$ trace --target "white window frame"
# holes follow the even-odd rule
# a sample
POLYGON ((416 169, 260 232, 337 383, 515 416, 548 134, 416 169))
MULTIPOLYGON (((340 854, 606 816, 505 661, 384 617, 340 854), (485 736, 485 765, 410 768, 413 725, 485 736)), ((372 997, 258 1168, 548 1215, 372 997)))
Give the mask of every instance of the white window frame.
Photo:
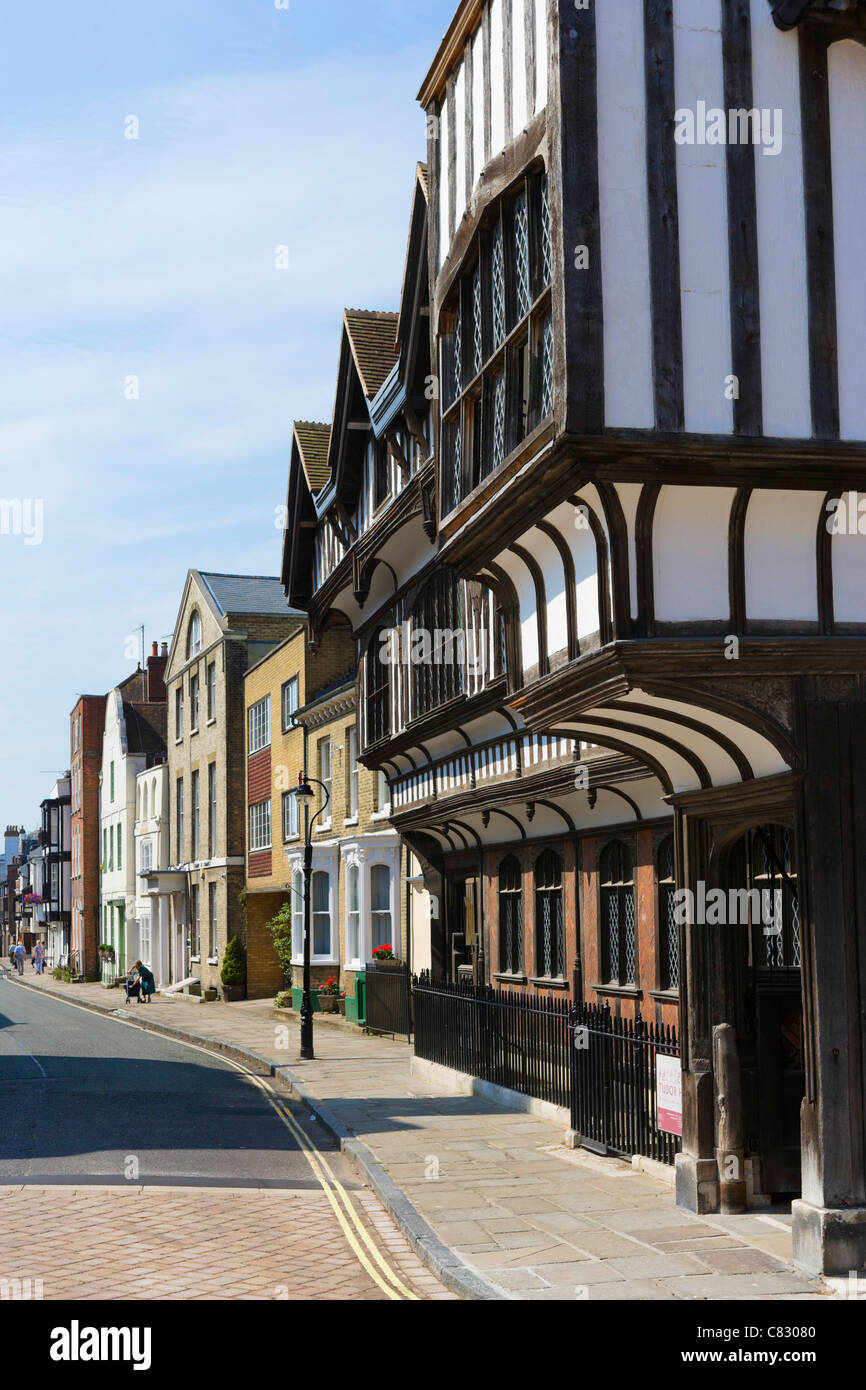
POLYGON ((249 849, 251 854, 272 848, 271 800, 267 799, 249 806, 249 849))
POLYGON ((376 946, 388 944, 394 949, 394 928, 395 924, 394 909, 394 875, 392 867, 387 861, 381 859, 375 862, 371 862, 369 866, 369 881, 370 959, 374 959, 372 953, 376 946), (388 875, 388 909, 374 909, 372 889, 374 871, 383 868, 388 875), (390 926, 387 942, 375 942, 374 935, 375 918, 388 915, 390 926))
POLYGON ((180 742, 184 736, 184 722, 183 691, 182 684, 179 683, 175 690, 175 716, 176 728, 175 732, 176 742, 180 742))
POLYGON ((216 718, 216 662, 212 661, 206 664, 207 713, 208 722, 213 722, 216 718))
POLYGON ((202 648, 202 629, 201 616, 198 610, 194 610, 190 618, 188 634, 188 641, 187 660, 199 654, 202 648))
POLYGON ((198 671, 190 674, 190 733, 198 732, 199 726, 200 677, 198 671))
POLYGON ((345 823, 357 823, 359 815, 359 791, 358 730, 357 725, 348 727, 346 739, 348 770, 348 813, 345 823))
POLYGON ((269 694, 248 708, 248 755, 252 756, 256 753, 270 746, 271 740, 270 717, 270 696, 269 694))
MULTIPOLYGON (((318 768, 318 775, 328 792, 327 803, 317 828, 320 831, 330 830, 333 816, 333 740, 331 736, 327 735, 320 739, 317 746, 318 768), (323 756, 327 747, 327 776, 325 776, 325 760, 323 756)), ((326 799, 324 791, 322 791, 322 803, 324 807, 326 799)))
POLYGON ((299 826, 299 811, 297 799, 292 791, 282 792, 282 834, 284 843, 290 842, 298 838, 300 833, 299 826), (287 826, 287 809, 289 813, 289 823, 287 826))
POLYGON ((295 727, 294 714, 299 707, 299 676, 295 675, 283 684, 281 692, 281 710, 282 732, 286 732, 295 727), (293 689, 294 696, 291 708, 287 711, 287 697, 293 689))
MULTIPOLYGON (((312 874, 322 870, 330 876, 330 940, 331 954, 324 956, 315 954, 312 949, 314 943, 311 938, 311 965, 339 966, 340 960, 340 904, 339 881, 339 851, 336 845, 313 849, 312 874)), ((296 849, 286 853, 292 892, 293 929, 292 938, 292 964, 298 966, 303 965, 303 919, 304 911, 303 888, 303 849, 296 849)), ((311 913, 311 933, 313 927, 311 913)))

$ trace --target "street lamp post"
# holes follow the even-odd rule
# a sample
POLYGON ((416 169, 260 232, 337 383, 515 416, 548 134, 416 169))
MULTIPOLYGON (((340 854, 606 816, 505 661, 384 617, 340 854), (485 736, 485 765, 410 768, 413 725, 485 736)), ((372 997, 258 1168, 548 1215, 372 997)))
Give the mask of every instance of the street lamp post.
POLYGON ((311 995, 310 966, 311 950, 311 883, 313 850, 311 836, 313 821, 325 811, 330 799, 328 789, 323 782, 299 772, 298 785, 292 792, 299 806, 309 810, 316 796, 310 783, 314 782, 321 787, 324 795, 321 807, 311 817, 307 816, 305 829, 304 874, 304 930, 303 953, 303 995, 300 1013, 301 1029, 300 1058, 304 1060, 314 1060, 313 1037, 313 1013, 311 995))

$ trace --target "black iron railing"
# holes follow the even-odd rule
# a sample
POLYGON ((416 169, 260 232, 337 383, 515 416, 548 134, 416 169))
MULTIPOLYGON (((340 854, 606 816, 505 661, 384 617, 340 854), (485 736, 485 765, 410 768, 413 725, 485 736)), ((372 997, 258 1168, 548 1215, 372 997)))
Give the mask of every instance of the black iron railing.
POLYGON ((564 1107, 570 1106, 570 1056, 572 1036, 568 1002, 466 983, 452 984, 432 979, 425 973, 414 981, 415 1055, 495 1084, 564 1107))
POLYGON ((571 1124, 585 1146, 625 1155, 640 1154, 673 1165, 680 1143, 679 1137, 658 1128, 656 1072, 658 1055, 680 1057, 676 1029, 642 1021, 613 1018, 609 1006, 580 1005, 573 1009, 574 1044, 572 1054, 571 1124))
POLYGON ((413 980, 415 1055, 491 1083, 570 1109, 572 1129, 580 1135, 583 1144, 598 1151, 625 1155, 640 1154, 672 1165, 681 1142, 677 1136, 660 1128, 657 1109, 657 1056, 680 1057, 676 1030, 637 1020, 614 1019, 608 1005, 571 1004, 567 1001, 474 985, 434 980, 426 973, 413 980))
POLYGON ((392 968, 368 965, 365 976, 366 1026, 368 1030, 410 1037, 412 1029, 412 1001, 411 984, 406 966, 399 965, 392 968))

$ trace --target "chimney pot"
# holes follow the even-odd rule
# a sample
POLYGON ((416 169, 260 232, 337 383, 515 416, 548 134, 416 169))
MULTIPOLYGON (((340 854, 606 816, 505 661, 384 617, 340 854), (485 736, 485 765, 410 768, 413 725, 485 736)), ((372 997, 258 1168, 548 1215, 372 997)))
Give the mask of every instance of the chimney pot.
POLYGON ((152 646, 152 654, 155 658, 158 654, 158 643, 155 641, 153 641, 152 646))
POLYGON ((162 642, 161 655, 167 657, 168 653, 168 647, 167 642, 162 642))

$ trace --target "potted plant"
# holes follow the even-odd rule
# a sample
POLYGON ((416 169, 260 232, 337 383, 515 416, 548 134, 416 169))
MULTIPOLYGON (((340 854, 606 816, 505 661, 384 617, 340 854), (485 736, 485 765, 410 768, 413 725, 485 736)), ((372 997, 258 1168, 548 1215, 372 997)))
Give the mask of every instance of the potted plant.
POLYGON ((373 960, 376 968, 389 969, 401 969, 403 963, 396 956, 390 944, 386 944, 373 949, 373 960))
POLYGON ((98 947, 98 952, 103 963, 109 963, 114 961, 115 957, 115 951, 112 943, 101 943, 98 947))
POLYGON ((244 998, 246 981, 246 957, 244 948, 238 936, 228 939, 220 972, 225 1002, 235 1002, 244 998))
POLYGON ((338 1010, 341 1016, 345 1016, 346 1010, 346 992, 344 990, 338 998, 338 1010))
POLYGON ((319 1007, 322 1012, 333 1013, 338 1012, 338 1002, 341 994, 339 982, 331 976, 325 985, 319 987, 318 995, 319 1007))

